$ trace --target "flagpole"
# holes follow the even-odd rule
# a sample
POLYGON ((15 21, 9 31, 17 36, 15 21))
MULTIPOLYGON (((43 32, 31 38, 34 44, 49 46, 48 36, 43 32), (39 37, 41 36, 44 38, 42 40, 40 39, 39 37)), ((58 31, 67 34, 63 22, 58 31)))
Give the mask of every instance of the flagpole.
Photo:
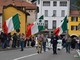
POLYGON ((68 30, 68 18, 67 21, 67 28, 66 35, 66 39, 68 39, 68 34, 69 36, 68 32, 69 28, 68 30))
POLYGON ((67 28, 66 35, 66 39, 68 39, 68 30, 67 28))
POLYGON ((51 37, 51 29, 49 32, 49 37, 51 37))

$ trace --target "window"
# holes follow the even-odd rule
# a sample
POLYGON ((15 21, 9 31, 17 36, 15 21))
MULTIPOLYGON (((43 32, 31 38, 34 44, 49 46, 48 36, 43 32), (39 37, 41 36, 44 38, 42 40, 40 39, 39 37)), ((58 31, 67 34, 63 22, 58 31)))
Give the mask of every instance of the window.
POLYGON ((45 17, 48 17, 48 10, 45 10, 45 17))
POLYGON ((78 26, 71 26, 71 30, 78 30, 78 26))
POLYGON ((53 17, 56 17, 56 10, 53 10, 53 17))
POLYGON ((40 0, 38 0, 38 4, 40 4, 40 0))
POLYGON ((53 6, 57 6, 57 2, 55 0, 53 3, 53 6))
POLYGON ((54 30, 55 28, 56 30, 56 20, 53 20, 52 26, 54 30))
POLYGON ((77 29, 80 31, 80 24, 79 22, 77 29))
POLYGON ((60 1, 60 6, 67 6, 67 1, 60 1))
MULTIPOLYGON (((22 0, 20 1, 24 1, 26 0, 22 0)), ((27 0, 29 1, 31 0, 27 0)))
POLYGON ((43 6, 50 6, 50 1, 43 1, 43 6))
POLYGON ((39 7, 37 7, 37 13, 39 13, 39 7))
POLYGON ((74 22, 78 21, 78 17, 71 17, 71 21, 76 21, 74 22))
POLYGON ((33 12, 33 10, 29 10, 29 12, 33 12))
POLYGON ((45 20, 45 29, 48 29, 48 20, 45 20))
POLYGON ((65 10, 62 10, 61 13, 61 17, 65 17, 65 10))

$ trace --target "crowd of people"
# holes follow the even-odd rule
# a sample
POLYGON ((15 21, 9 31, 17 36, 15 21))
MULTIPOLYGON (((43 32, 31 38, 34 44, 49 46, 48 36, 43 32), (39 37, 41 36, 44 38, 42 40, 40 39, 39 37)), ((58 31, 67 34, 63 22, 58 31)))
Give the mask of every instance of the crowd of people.
MULTIPOLYGON (((51 39, 50 43, 52 44, 53 51, 53 54, 57 54, 57 50, 59 50, 57 48, 58 40, 62 40, 62 48, 65 48, 66 49, 66 53, 71 53, 69 52, 73 49, 77 49, 80 50, 80 36, 78 37, 70 37, 70 35, 67 35, 67 39, 66 36, 60 37, 62 36, 56 36, 56 34, 54 32, 50 38, 51 39)), ((42 35, 44 34, 39 34, 37 38, 38 42, 38 48, 37 46, 38 51, 36 52, 41 53, 42 52, 42 48, 45 53, 46 49, 46 44, 48 41, 47 37, 48 38, 49 37, 42 35)))
POLYGON ((31 46, 34 47, 35 46, 35 42, 34 37, 27 37, 23 34, 25 33, 20 34, 14 33, 12 36, 11 33, 7 34, 6 34, 2 32, 0 32, 0 45, 2 49, 9 48, 14 48, 21 47, 21 51, 25 50, 23 48, 27 46, 31 46))
POLYGON ((70 37, 70 36, 69 34, 66 40, 65 37, 63 37, 62 42, 63 42, 62 46, 66 48, 66 52, 70 53, 70 50, 75 49, 76 49, 80 50, 80 36, 78 37, 70 37))
POLYGON ((61 37, 62 36, 56 36, 55 33, 54 33, 51 38, 51 42, 53 46, 53 54, 57 54, 57 44, 59 39, 63 40, 62 41, 62 45, 64 49, 65 48, 66 49, 66 53, 70 53, 71 50, 76 49, 80 50, 80 36, 78 37, 70 37, 70 35, 65 36, 61 37))
POLYGON ((7 47, 14 48, 20 47, 22 52, 24 49, 24 47, 35 47, 36 45, 37 53, 42 53, 42 49, 45 53, 46 51, 46 47, 47 49, 46 45, 49 44, 50 44, 49 48, 52 44, 53 52, 53 54, 57 54, 57 48, 58 40, 61 39, 62 40, 62 44, 63 48, 66 48, 66 52, 70 53, 70 49, 79 49, 80 51, 80 35, 79 37, 75 37, 73 38, 69 36, 71 35, 66 36, 68 37, 66 39, 65 36, 61 37, 62 36, 56 36, 54 32, 50 38, 49 36, 50 40, 49 42, 48 37, 48 35, 45 35, 41 33, 37 34, 39 35, 34 36, 26 37, 24 33, 20 34, 14 33, 12 36, 11 33, 7 34, 6 34, 2 32, 0 32, 0 45, 2 49, 9 48, 7 47))

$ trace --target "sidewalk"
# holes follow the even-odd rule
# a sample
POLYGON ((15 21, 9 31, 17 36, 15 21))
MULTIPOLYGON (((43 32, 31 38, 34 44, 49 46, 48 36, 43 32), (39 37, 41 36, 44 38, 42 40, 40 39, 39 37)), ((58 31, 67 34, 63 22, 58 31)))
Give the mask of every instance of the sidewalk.
MULTIPOLYGON (((11 47, 10 49, 10 47, 3 49, 0 47, 0 51, 4 51, 13 50, 22 49, 19 47, 13 48, 11 47)), ((31 47, 24 47, 24 49, 27 48, 33 48, 31 47)))
POLYGON ((12 50, 21 49, 17 47, 18 48, 12 48, 8 47, 10 48, 6 48, 4 49, 0 48, 0 51, 3 51, 12 50))

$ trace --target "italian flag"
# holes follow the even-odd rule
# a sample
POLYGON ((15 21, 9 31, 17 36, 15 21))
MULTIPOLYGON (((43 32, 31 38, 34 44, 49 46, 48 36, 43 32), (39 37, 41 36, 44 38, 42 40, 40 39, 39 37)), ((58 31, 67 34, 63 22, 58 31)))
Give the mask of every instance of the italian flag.
POLYGON ((43 30, 44 30, 44 22, 43 18, 44 20, 43 16, 43 15, 39 18, 40 19, 31 24, 27 26, 27 31, 26 36, 28 37, 37 33, 43 30))
POLYGON ((57 36, 58 36, 67 30, 67 16, 66 16, 61 23, 54 31, 57 36))
POLYGON ((4 33, 9 33, 20 28, 20 26, 19 15, 17 14, 13 16, 8 19, 9 20, 4 21, 3 26, 4 33))

